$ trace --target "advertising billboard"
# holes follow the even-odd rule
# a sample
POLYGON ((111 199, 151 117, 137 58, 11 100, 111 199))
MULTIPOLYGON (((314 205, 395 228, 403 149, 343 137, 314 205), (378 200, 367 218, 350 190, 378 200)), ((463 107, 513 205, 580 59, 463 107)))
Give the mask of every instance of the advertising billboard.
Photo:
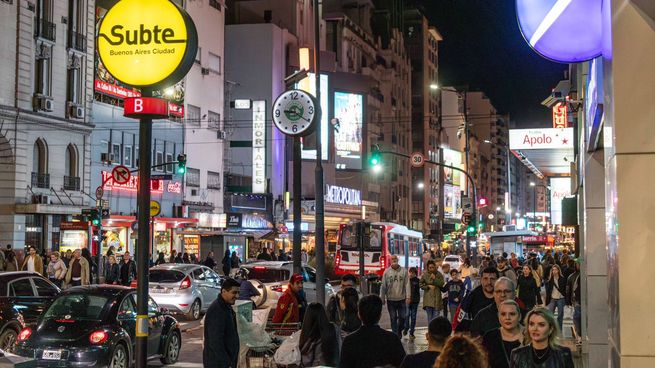
MULTIPOLYGON (((328 82, 328 76, 325 74, 321 74, 320 79, 320 95, 321 119, 320 123, 322 151, 322 160, 328 161, 329 157, 329 136, 328 138, 329 130, 329 105, 328 82)), ((303 146, 301 155, 302 159, 316 159, 316 149, 308 149, 303 146)), ((316 88, 315 77, 313 73, 308 73, 309 85, 308 92, 315 96, 316 96, 316 88)), ((306 138, 302 138, 303 142, 306 138)))
MULTIPOLYGON (((443 160, 444 164, 459 168, 462 168, 462 154, 461 152, 446 148, 443 148, 443 160)), ((459 171, 444 167, 444 183, 454 185, 459 187, 462 186, 461 175, 459 171)), ((462 185, 465 186, 465 183, 462 185)))
POLYGON ((444 184, 444 218, 461 219, 461 191, 459 186, 454 186, 450 184, 444 184))
POLYGON ((573 128, 545 128, 541 129, 509 129, 509 141, 511 150, 534 149, 554 149, 573 148, 574 138, 573 128))
POLYGON ((334 135, 335 149, 336 153, 335 162, 337 169, 351 169, 362 170, 363 140, 363 96, 360 94, 341 92, 335 92, 334 97, 334 117, 339 120, 339 129, 334 135))
POLYGON ((551 223, 555 225, 562 224, 562 199, 571 195, 571 177, 551 177, 550 180, 550 188, 551 186, 550 195, 551 219, 551 223))

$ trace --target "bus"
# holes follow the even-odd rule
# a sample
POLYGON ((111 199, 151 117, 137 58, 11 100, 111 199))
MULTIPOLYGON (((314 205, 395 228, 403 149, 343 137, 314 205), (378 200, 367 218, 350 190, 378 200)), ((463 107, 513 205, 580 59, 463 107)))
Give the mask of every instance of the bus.
MULTIPOLYGON (((389 265, 391 255, 397 255, 401 266, 406 268, 416 267, 419 273, 422 267, 423 236, 421 232, 411 230, 402 225, 384 222, 373 222, 371 226, 370 242, 364 245, 364 268, 365 274, 374 274, 381 276, 389 265)), ((359 274, 359 248, 357 242, 356 223, 341 224, 338 232, 335 259, 335 273, 340 275, 347 274, 359 274)))

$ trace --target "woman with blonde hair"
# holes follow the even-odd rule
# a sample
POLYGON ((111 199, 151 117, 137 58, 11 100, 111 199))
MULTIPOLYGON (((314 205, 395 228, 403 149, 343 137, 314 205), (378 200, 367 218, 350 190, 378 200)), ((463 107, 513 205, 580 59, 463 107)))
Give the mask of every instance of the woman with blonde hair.
POLYGON ((441 353, 434 364, 433 368, 488 368, 489 366, 485 351, 477 341, 465 335, 455 335, 447 341, 441 353))
POLYGON ((115 255, 110 255, 108 259, 108 264, 105 270, 105 284, 118 284, 119 274, 119 266, 116 259, 115 255))
POLYGON ((557 308, 557 316, 558 326, 560 330, 562 329, 565 303, 566 301, 565 297, 567 293, 566 289, 567 285, 567 281, 563 274, 559 265, 553 263, 550 274, 545 286, 546 292, 546 299, 545 303, 549 310, 554 313, 557 308))
POLYGON ((527 330, 525 338, 525 346, 512 350, 509 368, 532 368, 537 367, 560 368, 574 368, 573 360, 571 350, 558 344, 560 331, 557 323, 551 311, 544 307, 536 307, 528 313, 525 319, 525 323, 527 330))
POLYGON ((57 251, 55 251, 50 254, 50 261, 48 264, 46 273, 50 281, 54 283, 57 287, 62 288, 62 284, 67 272, 67 268, 64 262, 60 257, 60 253, 57 251))
POLYGON ((520 347, 524 338, 522 329, 519 324, 521 317, 521 311, 517 302, 513 300, 505 300, 500 305, 498 309, 498 317, 501 327, 491 330, 484 335, 482 343, 488 354, 489 362, 491 368, 508 368, 511 352, 516 348, 520 347))

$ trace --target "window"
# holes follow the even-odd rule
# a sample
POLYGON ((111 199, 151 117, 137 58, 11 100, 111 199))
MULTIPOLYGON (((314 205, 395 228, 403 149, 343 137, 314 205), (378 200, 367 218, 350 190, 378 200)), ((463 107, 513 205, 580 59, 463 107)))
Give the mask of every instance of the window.
POLYGON ((221 178, 220 173, 219 173, 208 171, 207 176, 207 188, 210 189, 215 189, 220 190, 221 188, 221 178))
POLYGON ((212 111, 208 111, 208 126, 209 128, 220 129, 220 114, 212 111))
POLYGON ((71 144, 69 144, 66 150, 65 161, 65 175, 71 177, 77 177, 77 171, 78 173, 77 164, 77 150, 75 146, 71 144))
POLYGON ((81 104, 82 98, 83 85, 80 71, 82 62, 80 57, 73 55, 71 58, 67 72, 67 101, 68 101, 74 104, 81 104))
POLYGON ((51 41, 55 42, 56 32, 56 25, 52 22, 53 18, 53 0, 37 0, 36 15, 36 21, 35 36, 51 41))
POLYGON ((208 69, 213 72, 217 74, 221 74, 221 57, 210 52, 209 54, 208 63, 208 69))
POLYGON ((206 279, 205 273, 204 273, 202 268, 198 268, 193 271, 193 278, 196 280, 201 281, 205 281, 206 279))
POLYGON ((44 280, 40 278, 32 278, 32 279, 36 287, 37 292, 38 296, 45 297, 52 297, 56 296, 59 292, 55 286, 44 280))
POLYGON ((173 154, 169 153, 166 153, 166 162, 170 163, 167 165, 166 166, 166 172, 171 173, 173 172, 173 154))
POLYGON ((84 5, 85 5, 83 0, 69 0, 68 23, 68 47, 83 52, 86 50, 86 38, 84 28, 84 5))
POLYGON ((108 141, 102 140, 100 142, 100 150, 98 158, 98 162, 102 160, 101 155, 105 153, 109 153, 109 145, 108 141))
POLYGON ((135 157, 135 161, 134 159, 135 165, 134 163, 135 168, 138 168, 139 166, 139 148, 137 147, 135 147, 134 155, 135 157))
POLYGON ((187 104, 186 110, 187 114, 186 118, 187 122, 187 124, 195 126, 200 126, 201 115, 201 111, 200 107, 189 104, 187 104))
POLYGON ((125 166, 130 167, 132 166, 132 161, 133 157, 132 155, 133 151, 132 146, 124 146, 124 154, 123 161, 125 166))
POLYGON ((33 167, 32 171, 41 175, 43 174, 47 174, 48 170, 48 163, 47 146, 45 141, 41 139, 36 139, 33 150, 33 167))
POLYGON ((186 184, 191 187, 199 187, 200 185, 200 172, 198 169, 190 168, 187 167, 186 178, 186 184))
POLYGON ((136 310, 133 303, 132 302, 130 297, 124 299, 119 308, 117 316, 118 319, 132 319, 136 318, 136 310))
POLYGON ((52 47, 43 43, 37 49, 37 54, 35 62, 35 79, 34 90, 35 94, 45 96, 51 96, 52 71, 51 58, 52 47))
MULTIPOLYGON (((155 165, 161 165, 164 163, 163 158, 164 156, 162 152, 158 151, 156 154, 155 165)), ((164 167, 162 166, 157 166, 155 169, 155 171, 163 172, 164 171, 164 167)))
POLYGON ((9 296, 22 297, 29 297, 34 296, 34 292, 29 278, 25 278, 23 279, 16 280, 9 284, 9 296))
POLYGON ((113 143, 112 146, 113 159, 112 163, 116 165, 118 165, 122 164, 121 157, 122 159, 121 150, 121 145, 117 143, 113 143))

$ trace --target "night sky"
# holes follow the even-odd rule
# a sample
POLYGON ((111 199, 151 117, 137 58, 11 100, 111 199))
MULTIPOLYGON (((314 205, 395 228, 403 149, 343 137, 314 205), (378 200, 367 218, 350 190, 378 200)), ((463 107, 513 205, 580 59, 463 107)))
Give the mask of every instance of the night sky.
POLYGON ((528 46, 520 32, 516 18, 515 0, 416 0, 417 4, 422 5, 431 24, 436 26, 444 39, 440 44, 439 53, 439 76, 440 84, 453 86, 468 85, 470 89, 484 91, 498 110, 502 113, 510 113, 512 120, 518 128, 526 127, 552 126, 552 113, 540 103, 563 77, 569 65, 551 62, 538 55, 528 46))

